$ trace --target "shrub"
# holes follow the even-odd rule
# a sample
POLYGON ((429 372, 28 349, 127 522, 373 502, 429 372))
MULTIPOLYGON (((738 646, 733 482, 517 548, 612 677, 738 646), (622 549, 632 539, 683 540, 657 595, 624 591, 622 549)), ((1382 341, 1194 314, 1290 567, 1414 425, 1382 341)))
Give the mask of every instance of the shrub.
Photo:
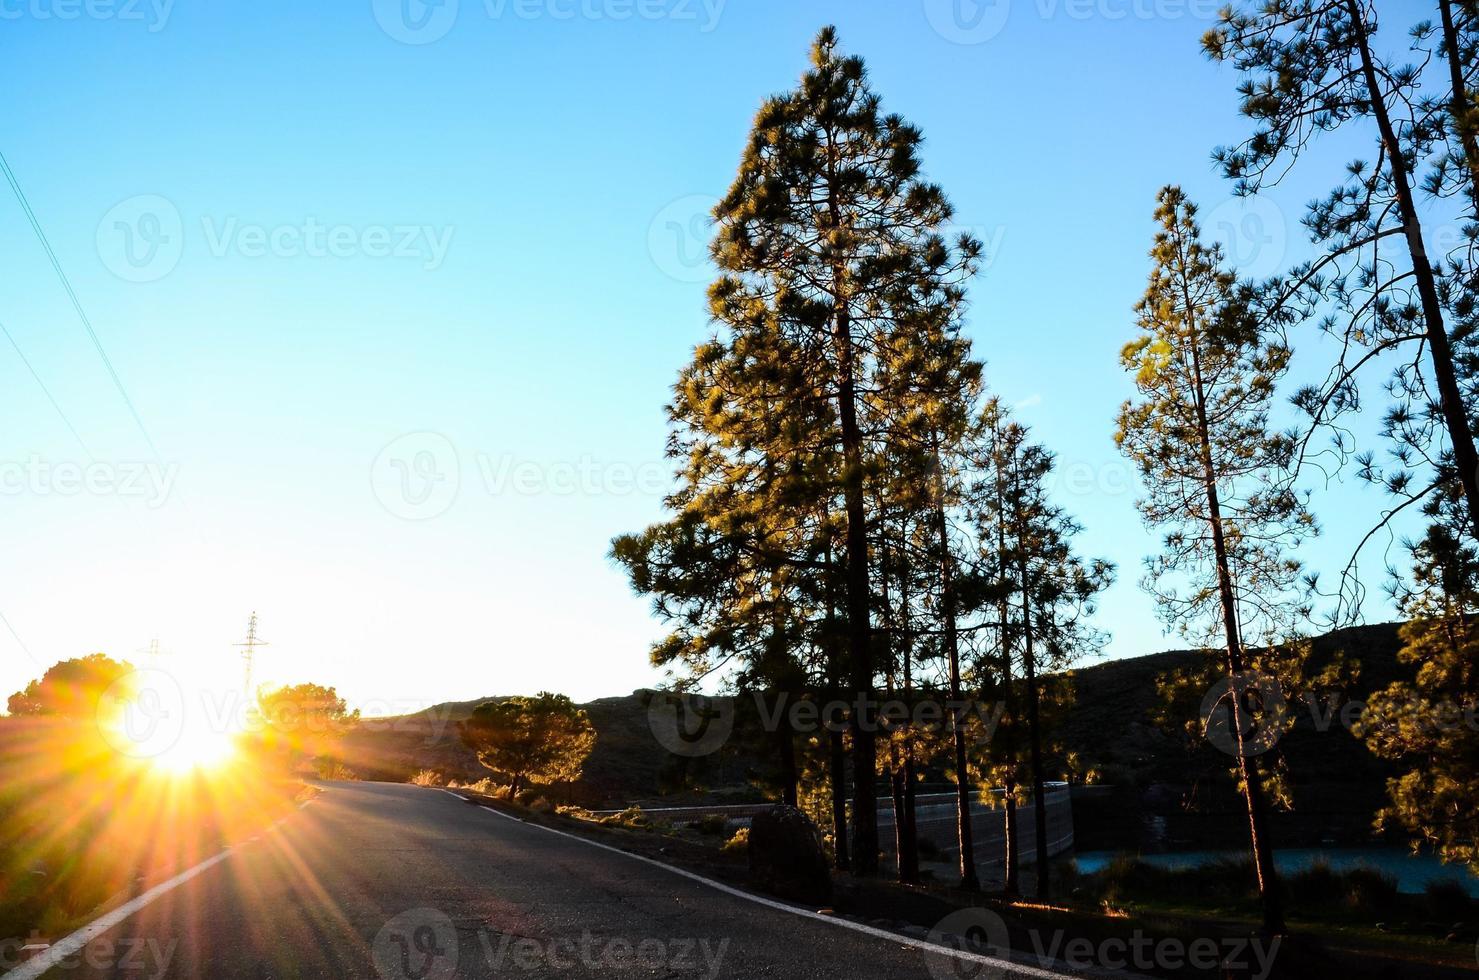
POLYGON ((723 834, 727 824, 727 818, 718 814, 709 814, 689 823, 689 827, 705 835, 716 836, 723 834))
POLYGON ((1464 920, 1470 913, 1472 906, 1472 900, 1464 884, 1456 879, 1443 879, 1429 882, 1425 889, 1425 900, 1431 914, 1446 923, 1464 920))
POLYGON ((435 786, 439 786, 442 782, 440 774, 434 770, 428 769, 422 769, 413 775, 410 781, 413 785, 426 787, 435 786))
POLYGON ((1346 872, 1344 878, 1347 904, 1353 909, 1364 914, 1381 914, 1391 911, 1397 903, 1398 889, 1395 877, 1370 867, 1357 867, 1346 872))
POLYGON ((605 825, 626 827, 635 829, 647 827, 649 822, 643 810, 637 806, 631 806, 619 813, 603 817, 599 822, 605 825))
POLYGON ((742 854, 748 851, 749 833, 749 827, 741 827, 723 844, 721 849, 724 854, 742 854))
POLYGON ((1328 908, 1339 903, 1345 895, 1346 891, 1343 881, 1325 861, 1318 861, 1310 867, 1287 877, 1287 887, 1292 901, 1302 907, 1319 908, 1328 908))

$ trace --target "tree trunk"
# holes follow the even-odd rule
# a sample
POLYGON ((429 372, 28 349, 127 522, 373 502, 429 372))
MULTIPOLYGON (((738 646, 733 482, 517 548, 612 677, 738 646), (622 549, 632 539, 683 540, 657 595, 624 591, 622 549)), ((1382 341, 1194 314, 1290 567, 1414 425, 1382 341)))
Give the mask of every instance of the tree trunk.
MULTIPOLYGON (((843 871, 850 868, 850 855, 847 814, 846 763, 842 733, 827 725, 827 736, 835 866, 843 871)), ((832 554, 829 546, 827 557, 828 576, 827 581, 826 641, 828 652, 829 695, 835 699, 839 693, 838 680, 842 671, 837 656, 835 601, 832 585, 832 554)))
POLYGON ((783 713, 777 732, 779 754, 782 802, 791 807, 798 806, 798 776, 795 751, 794 736, 788 716, 783 713))
POLYGON ((1047 818, 1045 782, 1043 771, 1039 709, 1039 693, 1036 671, 1029 603, 1024 591, 1024 676, 1026 684, 1027 706, 1030 746, 1030 764, 1034 798, 1035 851, 1037 868, 1037 898, 1044 901, 1051 898, 1050 872, 1047 831, 1047 818))
POLYGON ((1368 33, 1359 0, 1347 0, 1347 7, 1352 17, 1368 93, 1385 152, 1424 315, 1431 364, 1439 395, 1439 404, 1449 435, 1459 479, 1467 501, 1471 535, 1479 540, 1479 459, 1458 383, 1432 266, 1427 256, 1422 231, 1400 145, 1381 91, 1369 45, 1368 33))
POLYGON ((847 787, 846 760, 842 731, 828 730, 830 764, 830 775, 835 860, 836 868, 847 871, 851 867, 847 811, 847 787))
MULTIPOLYGON (((1004 895, 1010 900, 1020 896, 1020 881, 1015 793, 1016 789, 1016 753, 1013 726, 1015 722, 1015 702, 1012 676, 1008 600, 1005 588, 1007 555, 1005 529, 1005 489, 1001 463, 998 457, 996 464, 996 495, 998 511, 998 567, 1000 574, 1001 595, 998 600, 1002 670, 1004 721, 1008 722, 1005 732, 1004 747, 1007 760, 1006 776, 1003 780, 1005 856, 1004 861, 1004 895)), ((997 437, 998 451, 1001 439, 997 437)))
MULTIPOLYGON (((1034 802, 1035 857, 1037 868, 1037 898, 1041 901, 1050 898, 1051 890, 1047 832, 1047 812, 1042 758, 1039 693, 1034 652, 1034 633, 1031 598, 1032 591, 1027 558, 1024 521, 1019 504, 1014 507, 1017 527, 1017 554, 1022 606, 1022 625, 1024 648, 1024 678, 1026 686, 1030 776, 1032 781, 1034 802)), ((1020 501, 1021 488, 1017 457, 1014 450, 1013 459, 1014 500, 1020 501)))
POLYGON ((956 600, 953 581, 953 560, 950 550, 944 500, 944 476, 937 444, 935 454, 937 489, 934 510, 935 529, 940 556, 941 600, 945 641, 949 670, 949 696, 951 701, 953 750, 956 775, 957 832, 961 888, 974 892, 980 888, 975 861, 967 751, 962 708, 963 702, 956 614, 956 600))
MULTIPOLYGON (((914 745, 912 728, 907 728, 903 749, 904 758, 903 779, 903 833, 899 858, 901 879, 911 884, 920 881, 916 809, 916 782, 914 762, 914 745)), ((912 707, 912 637, 909 626, 908 594, 906 590, 901 597, 900 645, 905 701, 912 707)))
POLYGON ((1267 826, 1267 808, 1257 763, 1245 750, 1243 718, 1249 709, 1236 685, 1243 668, 1243 654, 1237 608, 1220 507, 1216 468, 1213 457, 1198 346, 1200 342, 1196 324, 1196 310, 1183 279, 1183 299, 1191 330, 1191 360, 1195 385, 1195 404, 1208 522, 1212 533, 1219 595, 1226 641, 1229 689, 1238 764, 1248 815, 1251 848, 1262 906, 1265 932, 1279 936, 1286 931, 1283 916, 1282 899, 1267 826))
MULTIPOLYGON (((918 883, 917 841, 914 832, 908 784, 912 776, 910 733, 905 719, 901 738, 891 731, 888 739, 890 792, 893 811, 897 877, 902 883, 918 883)), ((894 572, 888 540, 884 536, 880 549, 880 592, 888 698, 892 701, 895 696, 895 650, 901 654, 903 682, 907 693, 909 682, 909 641, 907 630, 909 594, 907 586, 907 571, 900 574, 900 630, 896 635, 889 588, 894 572)))
POLYGON ((1474 109, 1470 102, 1463 76, 1463 65, 1453 10, 1453 0, 1440 0, 1439 4, 1443 31, 1443 47, 1450 74, 1450 113, 1464 153, 1466 170, 1468 174, 1473 217, 1479 220, 1479 135, 1475 131, 1470 117, 1474 109))

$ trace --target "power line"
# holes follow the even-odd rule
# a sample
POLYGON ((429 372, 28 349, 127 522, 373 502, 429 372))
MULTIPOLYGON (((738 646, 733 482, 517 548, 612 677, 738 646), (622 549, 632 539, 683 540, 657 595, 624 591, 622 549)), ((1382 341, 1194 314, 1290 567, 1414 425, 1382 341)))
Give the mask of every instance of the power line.
POLYGON ((45 252, 60 282, 114 385, 153 455, 158 458, 159 454, 154 442, 94 328, 28 200, 3 153, 0 151, 0 172, 4 175, 45 252))
POLYGON ((258 622, 257 612, 253 611, 250 616, 247 636, 245 641, 234 645, 243 649, 242 656, 244 664, 244 694, 250 699, 252 691, 255 652, 257 648, 271 645, 266 641, 260 639, 257 634, 258 622))
POLYGON ((4 323, 0 321, 0 330, 49 402, 89 460, 96 459, 66 414, 21 349, 4 323))
POLYGON ((41 662, 32 652, 19 635, 6 617, 0 612, 0 623, 2 623, 15 641, 31 660, 39 666, 42 666, 41 662))

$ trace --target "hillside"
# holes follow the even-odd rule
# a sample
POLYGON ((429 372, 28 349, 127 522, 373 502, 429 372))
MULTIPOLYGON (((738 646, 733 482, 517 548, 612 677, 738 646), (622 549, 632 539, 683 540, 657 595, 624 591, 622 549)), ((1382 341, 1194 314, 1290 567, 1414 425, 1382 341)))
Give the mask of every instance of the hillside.
MULTIPOLYGON (((1194 665, 1207 654, 1196 651, 1173 651, 1089 665, 1070 672, 1077 698, 1054 736, 1077 776, 1101 785, 1077 791, 1081 847, 1198 846, 1241 832, 1246 816, 1227 776, 1227 757, 1210 746, 1159 726, 1153 719, 1159 675, 1194 665)), ((583 704, 597 731, 597 743, 580 782, 568 792, 571 799, 588 806, 617 807, 632 802, 666 805, 706 800, 752 800, 764 798, 773 771, 763 734, 741 717, 734 736, 719 753, 700 761, 675 757, 659 747, 647 726, 647 690, 583 704)), ((1289 787, 1292 809, 1277 816, 1276 831, 1286 843, 1368 842, 1372 817, 1384 800, 1384 779, 1392 772, 1337 722, 1322 732, 1303 708, 1296 727, 1271 755, 1289 787)), ((445 703, 410 716, 367 721, 346 743, 348 763, 367 779, 405 780, 425 768, 447 778, 472 781, 487 774, 458 739, 456 725, 486 698, 445 703)), ((1317 662, 1338 652, 1361 664, 1361 678, 1349 697, 1360 700, 1404 674, 1397 660, 1397 624, 1383 624, 1338 631, 1314 641, 1317 662)), ((941 781, 944 773, 926 773, 926 780, 941 781)))

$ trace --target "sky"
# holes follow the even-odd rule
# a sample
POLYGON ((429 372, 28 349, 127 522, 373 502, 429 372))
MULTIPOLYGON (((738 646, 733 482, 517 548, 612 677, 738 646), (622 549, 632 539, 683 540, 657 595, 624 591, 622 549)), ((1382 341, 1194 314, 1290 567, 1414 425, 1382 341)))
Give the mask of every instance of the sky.
MULTIPOLYGON (((1080 548, 1121 568, 1098 616, 1114 658, 1173 648, 1136 580, 1154 538, 1138 523, 1130 469, 1112 446, 1113 414, 1131 391, 1116 362, 1146 280, 1155 190, 1180 182, 1245 273, 1269 274, 1304 253, 1302 203, 1327 188, 1344 148, 1253 203, 1235 199, 1210 162, 1212 147, 1243 137, 1232 69, 1207 62, 1197 45, 1217 6, 1207 0, 474 0, 290 3, 279 0, 0 0, 0 56, 14 95, 0 121, 0 147, 99 341, 95 346, 8 185, 0 191, 0 482, 0 614, 0 694, 18 689, 52 662, 98 650, 142 664, 154 639, 163 661, 234 679, 248 614, 260 614, 259 681, 329 683, 368 714, 397 713, 439 701, 552 688, 582 700, 658 683, 645 651, 663 629, 606 556, 611 537, 659 519, 666 483, 664 402, 677 371, 706 334, 706 211, 734 174, 756 106, 797 79, 819 26, 836 23, 845 49, 864 56, 884 104, 924 130, 923 164, 991 255, 971 288, 967 329, 993 388, 1059 457, 1058 500, 1085 524, 1080 548)), ((1382 503, 1379 494, 1344 483, 1315 497, 1327 533, 1306 557, 1332 573, 1382 503)), ((1295 347, 1319 356, 1312 330, 1295 347)))

